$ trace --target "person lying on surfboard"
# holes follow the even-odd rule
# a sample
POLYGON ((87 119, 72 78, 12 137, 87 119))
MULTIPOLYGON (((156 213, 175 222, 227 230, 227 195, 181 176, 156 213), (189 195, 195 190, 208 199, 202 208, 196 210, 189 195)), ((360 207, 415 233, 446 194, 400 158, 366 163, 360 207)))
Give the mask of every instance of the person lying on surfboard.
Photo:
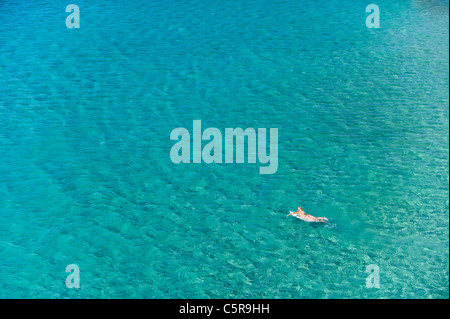
POLYGON ((307 222, 324 222, 325 220, 327 221, 329 220, 325 217, 315 217, 311 215, 307 214, 305 214, 302 207, 298 207, 298 211, 296 212, 289 212, 291 213, 286 216, 287 217, 291 215, 292 215, 307 222))

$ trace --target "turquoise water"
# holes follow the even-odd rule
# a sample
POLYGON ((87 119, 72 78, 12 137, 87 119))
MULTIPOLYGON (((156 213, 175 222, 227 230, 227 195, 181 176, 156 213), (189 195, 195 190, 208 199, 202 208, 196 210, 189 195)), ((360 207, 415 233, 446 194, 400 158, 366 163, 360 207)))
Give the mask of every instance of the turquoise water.
POLYGON ((67 29, 65 8, 69 1, 0 1, 0 298, 449 298, 449 152, 448 1, 377 1, 381 11, 381 29, 367 29, 365 23, 367 1, 255 1, 180 1, 74 1, 81 9, 81 29, 67 29), (192 120, 201 119, 203 127, 279 128, 279 166, 275 175, 259 175, 257 164, 173 164, 170 159, 170 132, 178 126, 192 130, 192 120), (307 213, 330 218, 328 225, 312 225, 284 215, 302 205, 307 213), (74 263, 80 267, 81 290, 65 288, 66 265, 74 263), (366 289, 366 267, 372 263, 380 268, 380 289, 366 289))

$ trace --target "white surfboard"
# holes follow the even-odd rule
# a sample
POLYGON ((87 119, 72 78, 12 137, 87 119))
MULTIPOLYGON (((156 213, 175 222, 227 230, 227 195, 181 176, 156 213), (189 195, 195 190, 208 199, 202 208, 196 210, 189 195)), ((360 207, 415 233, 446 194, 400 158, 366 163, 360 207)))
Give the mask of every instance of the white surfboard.
POLYGON ((306 222, 318 222, 314 220, 311 220, 305 219, 300 216, 296 214, 293 213, 295 212, 290 211, 290 212, 292 215, 293 216, 306 222))

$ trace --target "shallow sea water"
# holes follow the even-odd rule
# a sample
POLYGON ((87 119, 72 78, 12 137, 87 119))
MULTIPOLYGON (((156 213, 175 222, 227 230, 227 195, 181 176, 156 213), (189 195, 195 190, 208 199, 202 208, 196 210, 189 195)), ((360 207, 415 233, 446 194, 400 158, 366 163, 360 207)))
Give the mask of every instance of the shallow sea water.
POLYGON ((66 29, 65 1, 5 1, 0 1, 0 298, 449 298, 449 196, 448 1, 376 1, 381 10, 381 29, 366 29, 365 1, 207 1, 74 1, 81 9, 81 29, 66 29), (172 164, 169 154, 173 143, 169 138, 171 130, 181 126, 191 130, 193 119, 202 120, 203 127, 279 128, 279 167, 275 175, 259 175, 259 164, 172 164), (330 218, 328 225, 313 225, 285 215, 302 205, 307 213, 330 218), (65 288, 65 267, 75 262, 81 269, 81 290, 65 288), (380 268, 380 289, 366 289, 366 266, 374 264, 380 268))

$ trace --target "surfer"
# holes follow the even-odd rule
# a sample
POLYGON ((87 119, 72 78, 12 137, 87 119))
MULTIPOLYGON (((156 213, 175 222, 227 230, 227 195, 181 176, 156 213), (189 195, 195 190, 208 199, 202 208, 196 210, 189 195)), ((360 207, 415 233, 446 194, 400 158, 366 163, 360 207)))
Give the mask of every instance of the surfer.
POLYGON ((325 220, 327 221, 329 220, 325 217, 315 217, 304 212, 302 207, 298 207, 298 211, 296 212, 291 212, 285 217, 292 215, 307 222, 325 222, 325 220))

